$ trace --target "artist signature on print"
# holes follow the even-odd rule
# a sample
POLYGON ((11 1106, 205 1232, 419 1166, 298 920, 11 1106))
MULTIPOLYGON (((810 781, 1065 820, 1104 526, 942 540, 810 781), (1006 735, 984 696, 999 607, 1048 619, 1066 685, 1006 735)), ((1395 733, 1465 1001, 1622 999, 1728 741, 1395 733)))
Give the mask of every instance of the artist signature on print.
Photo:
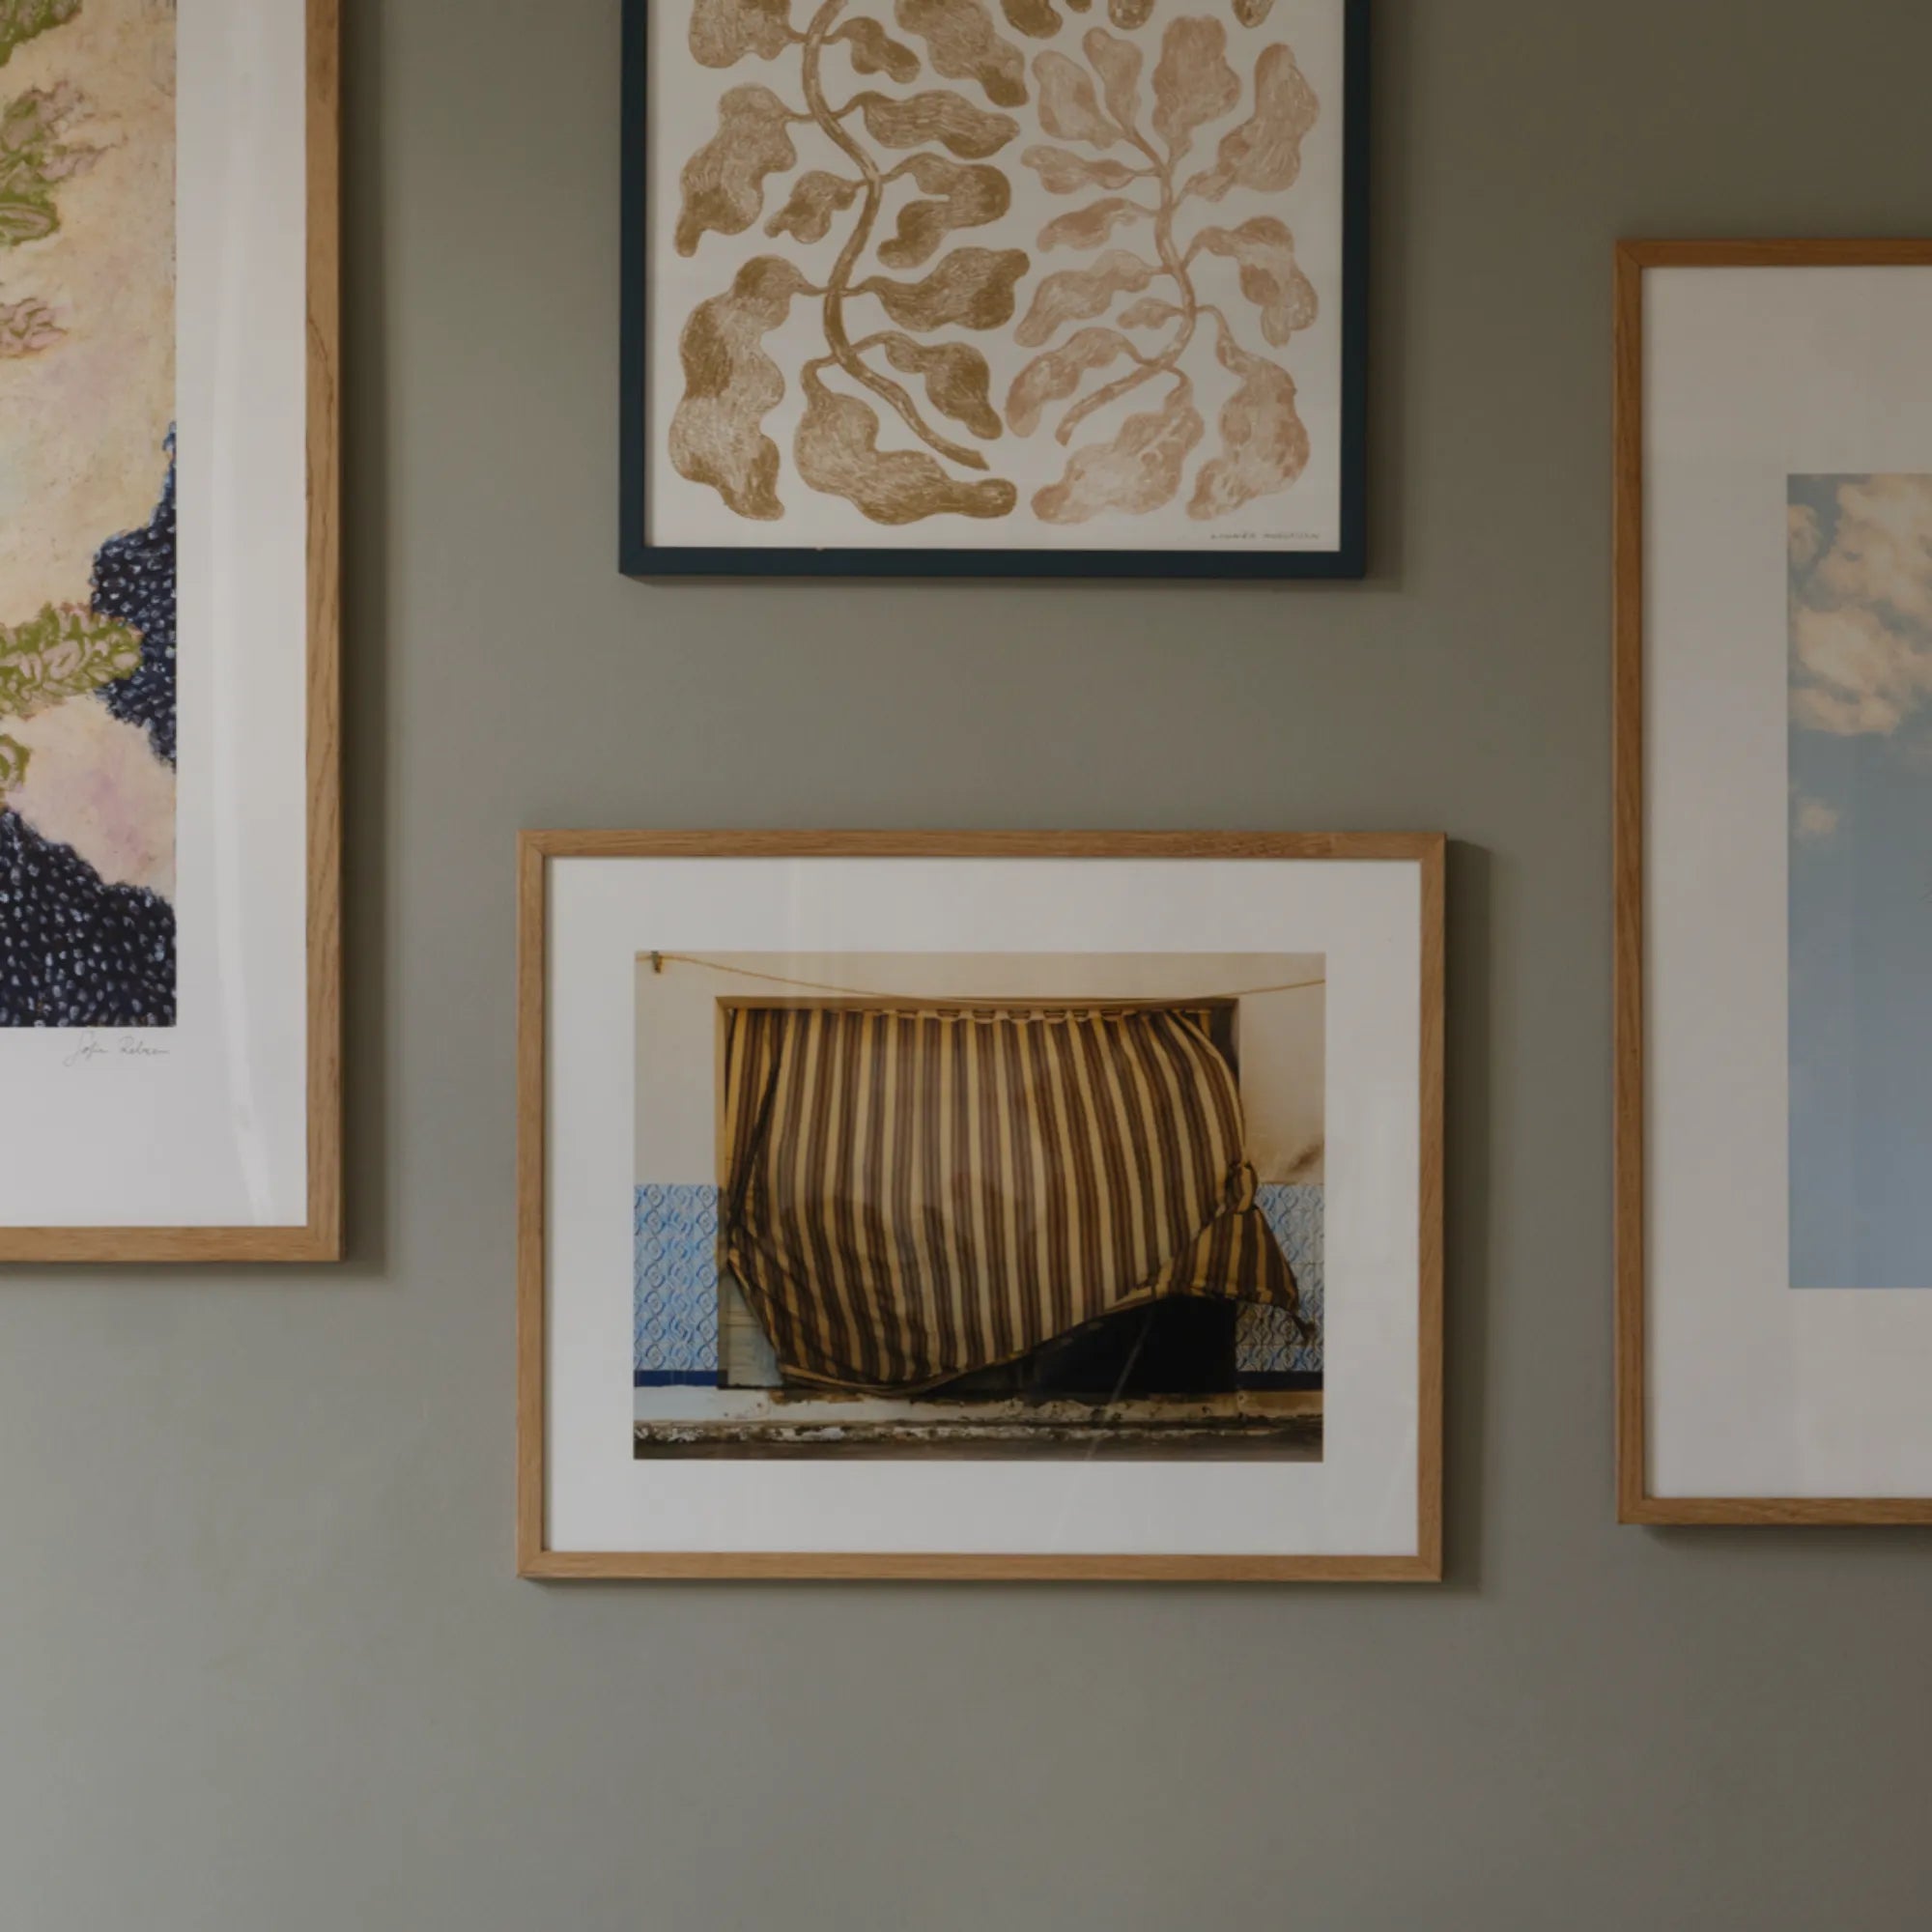
POLYGON ((149 1061, 169 1058, 169 1050, 130 1033, 108 1038, 91 1034, 65 1058, 62 1064, 66 1068, 78 1068, 117 1060, 149 1061))

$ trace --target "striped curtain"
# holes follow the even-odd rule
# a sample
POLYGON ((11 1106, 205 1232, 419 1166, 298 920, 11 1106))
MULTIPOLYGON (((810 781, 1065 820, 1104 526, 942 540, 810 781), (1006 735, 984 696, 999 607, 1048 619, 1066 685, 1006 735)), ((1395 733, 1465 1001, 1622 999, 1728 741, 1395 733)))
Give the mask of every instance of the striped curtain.
POLYGON ((1095 1319, 1166 1295, 1218 1296, 1299 1311, 1294 1277, 1256 1204, 1234 1070, 1209 1037, 1206 1012, 1176 1009, 900 1009, 779 1007, 727 1009, 724 1025, 725 1255, 790 1378, 845 1390, 913 1393, 1015 1358, 1095 1319))

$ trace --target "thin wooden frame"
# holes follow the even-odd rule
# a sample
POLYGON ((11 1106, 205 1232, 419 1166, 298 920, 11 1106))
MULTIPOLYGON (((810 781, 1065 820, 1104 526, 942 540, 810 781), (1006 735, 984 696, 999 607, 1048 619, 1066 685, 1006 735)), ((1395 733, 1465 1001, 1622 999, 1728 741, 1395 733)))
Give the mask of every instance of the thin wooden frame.
POLYGON ((1246 553, 1234 546, 1197 552, 1151 549, 1090 550, 839 549, 661 546, 648 542, 650 447, 647 215, 649 10, 653 0, 624 0, 620 430, 620 570, 640 579, 694 577, 991 578, 1226 580, 1361 579, 1368 569, 1367 491, 1372 0, 1343 0, 1345 42, 1341 414, 1340 541, 1333 551, 1246 553))
POLYGON ((538 1579, 808 1579, 1179 1581, 1439 1581, 1443 1574, 1443 1109, 1445 839, 1441 835, 882 833, 530 831, 520 838, 518 1016, 519 1165, 517 1550, 519 1575, 538 1579), (671 858, 865 858, 1326 860, 1413 862, 1421 880, 1417 1482, 1416 1553, 1397 1556, 993 1555, 945 1552, 904 1553, 556 1551, 547 1540, 547 1117, 548 866, 553 859, 671 858))
POLYGON ((1645 396, 1644 275, 1651 269, 1932 268, 1932 240, 1845 240, 1624 241, 1616 248, 1614 286, 1614 627, 1613 664, 1615 1325, 1618 1519, 1625 1523, 1654 1525, 1889 1525, 1932 1523, 1932 1498, 1660 1497, 1650 1489, 1647 1428, 1647 1259, 1645 1208, 1644 763, 1645 396))
POLYGON ((0 1263, 329 1263, 343 1257, 340 813, 340 156, 341 152, 340 0, 306 0, 306 668, 307 929, 306 1174, 307 1218, 303 1225, 247 1227, 0 1228, 0 1263))

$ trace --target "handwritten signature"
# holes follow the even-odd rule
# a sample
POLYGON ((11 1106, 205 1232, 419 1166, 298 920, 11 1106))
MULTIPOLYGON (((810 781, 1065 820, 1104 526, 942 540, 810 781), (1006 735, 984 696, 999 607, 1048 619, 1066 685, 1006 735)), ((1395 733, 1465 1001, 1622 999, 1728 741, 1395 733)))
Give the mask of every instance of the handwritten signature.
POLYGON ((105 1060, 157 1060, 169 1057, 168 1049, 152 1043, 136 1035, 124 1035, 111 1041, 91 1034, 64 1059, 62 1065, 71 1068, 95 1065, 105 1060))

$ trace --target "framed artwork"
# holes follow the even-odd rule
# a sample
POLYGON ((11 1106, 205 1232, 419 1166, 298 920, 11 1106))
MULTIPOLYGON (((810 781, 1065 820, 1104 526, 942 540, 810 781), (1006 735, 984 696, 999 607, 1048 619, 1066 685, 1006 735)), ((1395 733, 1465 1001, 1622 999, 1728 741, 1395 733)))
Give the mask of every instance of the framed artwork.
POLYGON ((634 575, 1359 577, 1364 571, 1369 0, 626 0, 622 568, 634 575))
POLYGON ((337 813, 337 0, 0 0, 0 1080, 10 1130, 0 1175, 0 1261, 327 1261, 340 1254, 337 813))
POLYGON ((594 833, 527 833, 521 847, 520 1567, 525 1576, 1431 1579, 1440 1577, 1442 840, 1427 836, 594 833))
POLYGON ((1932 853, 1923 836, 1932 783, 1932 400, 1924 351, 1932 332, 1932 241, 1628 242, 1617 252, 1616 618, 1615 687, 1617 1235, 1620 1515, 1638 1523, 1894 1523, 1932 1522, 1932 1042, 1923 1001, 1932 944, 1932 853))

